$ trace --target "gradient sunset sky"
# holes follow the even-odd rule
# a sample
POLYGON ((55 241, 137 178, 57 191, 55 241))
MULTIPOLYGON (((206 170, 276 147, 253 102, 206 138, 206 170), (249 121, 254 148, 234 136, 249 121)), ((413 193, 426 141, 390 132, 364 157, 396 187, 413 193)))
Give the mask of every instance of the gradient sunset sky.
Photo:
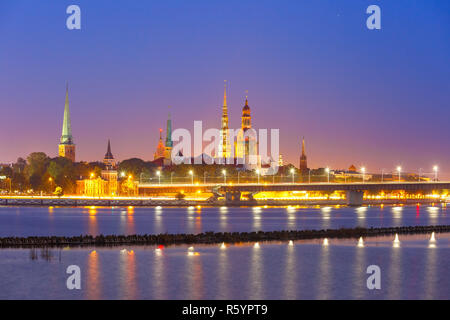
POLYGON ((398 164, 408 171, 416 171, 420 168, 429 173, 435 163, 450 178, 450 1, 422 0, 371 1, 337 0, 298 1, 252 0, 133 1, 87 0, 1 0, 0 5, 0 163, 12 162, 34 151, 41 151, 56 157, 61 131, 66 81, 69 81, 72 125, 78 160, 101 160, 106 152, 107 139, 111 139, 113 155, 120 160, 135 157, 152 160, 159 136, 159 128, 164 128, 170 104, 174 128, 193 129, 193 120, 203 120, 205 128, 220 126, 224 78, 230 81, 229 104, 230 127, 239 128, 241 112, 247 89, 254 128, 279 128, 281 139, 280 151, 286 161, 298 165, 301 137, 305 135, 309 167, 346 168, 351 165, 366 166, 368 171, 393 170, 398 164), (72 4, 80 5, 82 12, 82 30, 70 32, 66 27, 66 8, 72 4), (382 29, 374 32, 366 28, 366 8, 372 4, 380 5, 382 12, 382 29))

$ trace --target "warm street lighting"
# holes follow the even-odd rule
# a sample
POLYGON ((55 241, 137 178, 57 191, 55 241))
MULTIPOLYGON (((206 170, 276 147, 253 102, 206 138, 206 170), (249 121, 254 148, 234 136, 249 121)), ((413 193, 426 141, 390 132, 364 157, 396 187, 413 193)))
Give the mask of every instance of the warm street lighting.
POLYGON ((438 166, 434 166, 433 169, 433 170, 435 174, 435 181, 438 181, 438 166))
POLYGON ((327 172, 328 179, 328 183, 330 183, 330 169, 327 167, 325 170, 326 174, 327 172))
POLYGON ((364 167, 361 168, 362 174, 362 178, 364 184, 365 181, 365 176, 366 168, 364 167))
POLYGON ((398 180, 400 183, 401 179, 401 175, 402 167, 400 166, 397 167, 398 175, 398 180))
POLYGON ((290 172, 292 176, 292 182, 294 185, 295 181, 294 182, 295 171, 293 167, 292 169, 291 167, 290 172))
POLYGON ((204 184, 206 184, 206 178, 207 172, 205 171, 203 175, 204 177, 204 184))
POLYGON ((121 177, 124 178, 126 175, 126 173, 122 171, 121 173, 121 177))
POLYGON ((259 169, 255 169, 257 170, 255 171, 257 175, 258 181, 258 185, 260 182, 260 170, 259 169))
POLYGON ((222 173, 224 177, 224 184, 226 184, 226 170, 222 170, 222 173))
POLYGON ((383 184, 384 180, 384 169, 382 169, 381 174, 381 181, 383 184))
POLYGON ((94 173, 91 173, 90 176, 91 179, 93 179, 95 175, 94 173))
POLYGON ((191 170, 190 169, 189 174, 191 177, 192 184, 194 184, 194 172, 191 170))

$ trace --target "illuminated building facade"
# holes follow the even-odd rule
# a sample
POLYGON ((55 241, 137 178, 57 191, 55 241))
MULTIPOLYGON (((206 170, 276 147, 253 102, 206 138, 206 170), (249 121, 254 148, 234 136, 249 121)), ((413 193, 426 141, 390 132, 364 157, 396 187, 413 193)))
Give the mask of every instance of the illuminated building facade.
POLYGON ((256 169, 260 167, 260 162, 258 154, 258 150, 257 135, 256 131, 252 129, 251 114, 251 110, 248 104, 248 97, 246 97, 245 104, 242 110, 241 124, 241 128, 238 132, 236 141, 235 148, 236 159, 238 164, 244 164, 244 168, 247 170, 251 170, 256 169))
POLYGON ((67 84, 66 89, 65 106, 64 111, 64 115, 62 133, 60 141, 58 153, 60 157, 64 157, 71 160, 73 162, 75 162, 75 145, 73 141, 72 133, 71 128, 71 124, 69 107, 68 88, 67 84))
POLYGON ((107 182, 105 190, 105 194, 112 196, 117 195, 118 191, 118 174, 115 160, 113 155, 111 151, 111 145, 109 139, 108 142, 107 151, 103 160, 105 166, 105 170, 101 170, 101 178, 107 182))

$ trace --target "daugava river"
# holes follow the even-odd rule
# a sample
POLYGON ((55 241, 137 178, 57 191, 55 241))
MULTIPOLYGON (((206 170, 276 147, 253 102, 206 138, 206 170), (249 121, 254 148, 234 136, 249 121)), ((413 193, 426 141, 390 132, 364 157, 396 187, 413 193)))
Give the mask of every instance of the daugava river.
MULTIPOLYGON (((450 299, 450 279, 447 274, 450 257, 450 234, 436 234, 436 242, 430 242, 430 234, 400 236, 400 243, 394 245, 392 236, 365 239, 364 246, 358 248, 356 239, 330 240, 328 247, 323 245, 322 240, 296 241, 291 245, 283 242, 235 244, 222 248, 218 245, 186 246, 170 246, 158 250, 153 246, 138 246, 107 248, 0 249, 0 299, 278 299, 450 299), (81 290, 68 290, 66 286, 67 275, 66 270, 69 265, 79 266, 81 271, 81 290), (379 266, 381 273, 381 290, 367 289, 367 268, 371 265, 379 266)), ((401 207, 372 207, 252 208, 55 208, 31 207, 0 207, 0 236, 63 235, 67 236, 85 234, 197 233, 205 231, 243 231, 305 229, 321 229, 347 227, 378 227, 450 224, 447 207, 409 206, 401 207)))

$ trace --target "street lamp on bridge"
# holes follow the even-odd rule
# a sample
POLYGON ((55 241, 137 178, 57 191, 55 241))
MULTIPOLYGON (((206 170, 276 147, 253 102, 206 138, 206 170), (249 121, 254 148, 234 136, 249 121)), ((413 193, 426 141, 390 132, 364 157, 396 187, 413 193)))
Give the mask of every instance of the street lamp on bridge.
POLYGON ((226 186, 226 170, 222 170, 222 173, 224 177, 224 183, 226 186))
POLYGON ((259 185, 260 182, 260 170, 258 169, 256 169, 257 179, 259 185))
POLYGON ((364 184, 365 180, 365 176, 366 168, 364 167, 361 168, 362 174, 362 181, 364 184))
POLYGON ((402 167, 400 166, 397 167, 398 176, 398 180, 400 183, 401 179, 401 175, 402 167))
POLYGON ((293 167, 292 169, 291 167, 290 172, 292 176, 292 182, 294 185, 294 179, 295 171, 293 167))
POLYGON ((433 170, 435 174, 435 181, 438 181, 438 166, 434 166, 433 169, 433 170))
POLYGON ((191 169, 189 172, 189 175, 191 176, 192 186, 194 183, 194 173, 191 169))
POLYGON ((158 177, 159 184, 161 184, 161 179, 160 181, 161 177, 161 172, 158 170, 156 173, 156 174, 158 177))
POLYGON ((328 183, 330 183, 330 169, 327 167, 325 170, 327 174, 328 179, 328 183))

